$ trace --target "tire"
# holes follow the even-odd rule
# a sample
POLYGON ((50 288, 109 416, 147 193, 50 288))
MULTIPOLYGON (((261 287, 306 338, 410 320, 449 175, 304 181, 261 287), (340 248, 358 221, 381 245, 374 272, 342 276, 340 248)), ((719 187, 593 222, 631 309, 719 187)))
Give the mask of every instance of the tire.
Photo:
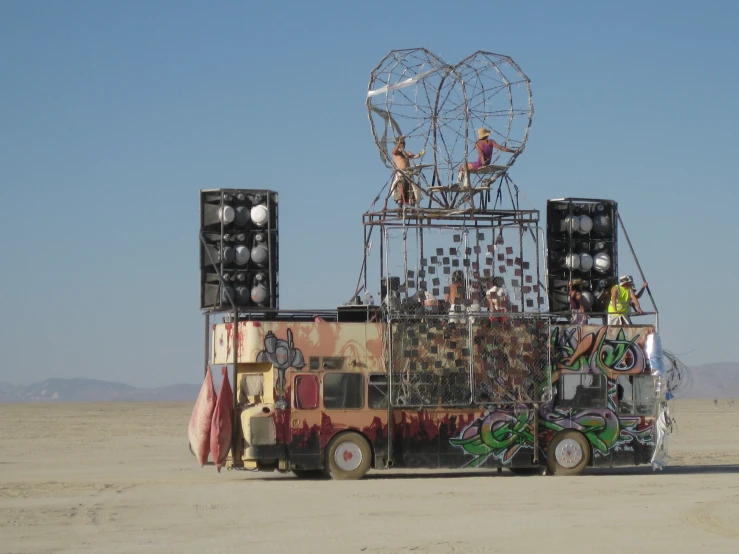
POLYGON ((292 472, 297 478, 302 479, 310 480, 311 479, 320 479, 324 477, 323 471, 319 469, 320 470, 313 470, 293 469, 292 472))
POLYGON ((547 466, 549 470, 553 475, 563 476, 580 475, 590 462, 590 446, 587 440, 581 433, 571 430, 564 430, 556 434, 553 438, 548 447, 547 454, 547 466))
POLYGON ((360 435, 356 433, 350 432, 339 435, 331 440, 326 450, 325 472, 328 477, 337 480, 357 480, 362 478, 371 467, 371 448, 368 442, 360 435))

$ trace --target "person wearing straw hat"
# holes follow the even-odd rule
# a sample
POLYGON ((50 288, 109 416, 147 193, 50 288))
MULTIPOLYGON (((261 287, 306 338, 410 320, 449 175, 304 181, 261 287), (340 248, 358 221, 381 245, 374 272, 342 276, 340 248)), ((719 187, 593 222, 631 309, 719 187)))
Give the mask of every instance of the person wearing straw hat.
POLYGON ((398 204, 404 203, 414 205, 421 200, 419 187, 413 183, 407 172, 403 171, 410 167, 410 160, 422 157, 425 152, 425 148, 416 154, 405 150, 405 137, 402 135, 396 138, 394 147, 392 153, 394 164, 396 168, 393 182, 391 186, 391 193, 398 204))
POLYGON ((478 153, 478 161, 464 163, 459 167, 458 183, 462 184, 462 178, 464 175, 466 187, 469 181, 469 171, 477 170, 490 164, 492 158, 492 154, 494 149, 509 153, 519 153, 521 149, 510 149, 489 138, 491 131, 483 127, 477 130, 478 139, 475 143, 475 148, 478 153))

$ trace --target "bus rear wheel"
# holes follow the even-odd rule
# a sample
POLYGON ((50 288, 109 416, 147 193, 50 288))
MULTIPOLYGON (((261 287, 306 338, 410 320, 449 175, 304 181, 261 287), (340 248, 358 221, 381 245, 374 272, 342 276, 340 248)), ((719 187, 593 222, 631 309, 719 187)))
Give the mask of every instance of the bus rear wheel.
POLYGON ((370 468, 371 462, 371 448, 367 441, 360 435, 356 433, 345 433, 334 438, 329 444, 326 451, 326 474, 333 479, 340 480, 357 480, 362 478, 370 468))
POLYGON ((590 449, 587 440, 581 433, 571 430, 566 430, 558 433, 554 436, 548 447, 547 464, 549 471, 554 475, 562 475, 566 476, 579 475, 588 466, 590 459, 590 449))

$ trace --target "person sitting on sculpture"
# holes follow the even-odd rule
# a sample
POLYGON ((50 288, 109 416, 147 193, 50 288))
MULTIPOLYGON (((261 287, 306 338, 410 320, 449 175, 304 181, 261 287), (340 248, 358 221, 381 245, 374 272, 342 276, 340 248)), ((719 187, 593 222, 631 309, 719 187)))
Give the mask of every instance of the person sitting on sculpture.
POLYGON ((416 154, 405 150, 405 136, 398 136, 395 141, 395 146, 392 151, 393 160, 396 169, 391 187, 391 192, 394 199, 398 204, 406 203, 404 204, 416 205, 421 199, 421 194, 420 187, 414 183, 408 175, 406 171, 410 166, 410 160, 422 157, 425 152, 425 148, 416 154))
POLYGON ((475 162, 467 162, 460 165, 458 176, 458 184, 462 185, 464 176, 464 186, 469 186, 469 172, 478 170, 489 165, 492 159, 493 150, 497 149, 503 152, 512 153, 519 153, 521 149, 511 149, 505 146, 499 144, 494 140, 489 138, 491 131, 483 127, 477 130, 478 139, 475 143, 475 148, 478 154, 478 160, 475 162))

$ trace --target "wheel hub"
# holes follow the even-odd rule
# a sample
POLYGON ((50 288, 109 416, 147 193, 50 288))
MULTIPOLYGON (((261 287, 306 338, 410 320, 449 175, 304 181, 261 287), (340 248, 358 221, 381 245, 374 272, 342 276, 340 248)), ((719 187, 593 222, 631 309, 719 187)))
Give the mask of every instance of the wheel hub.
POLYGON ((581 445, 576 441, 572 439, 565 439, 558 444, 555 451, 555 459, 560 466, 570 469, 578 465, 583 460, 583 451, 581 445))
POLYGON ((341 444, 335 451, 334 461, 341 470, 348 471, 352 471, 358 468, 362 462, 362 453, 360 448, 356 445, 349 442, 341 444))

